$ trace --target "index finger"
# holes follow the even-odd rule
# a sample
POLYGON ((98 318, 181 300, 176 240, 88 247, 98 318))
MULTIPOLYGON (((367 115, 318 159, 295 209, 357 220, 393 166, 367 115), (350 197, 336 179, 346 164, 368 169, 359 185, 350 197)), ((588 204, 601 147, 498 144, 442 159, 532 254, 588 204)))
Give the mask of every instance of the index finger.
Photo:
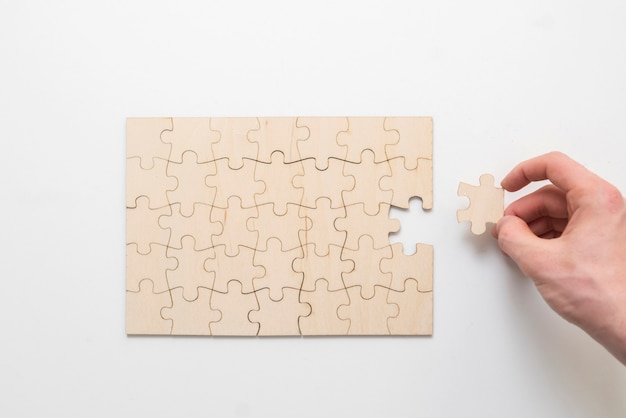
POLYGON ((573 188, 586 189, 591 188, 597 179, 595 175, 580 164, 561 152, 552 152, 531 159, 518 164, 501 182, 502 187, 508 191, 513 192, 519 190, 531 182, 545 180, 549 180, 556 186, 566 192, 575 189, 573 188))

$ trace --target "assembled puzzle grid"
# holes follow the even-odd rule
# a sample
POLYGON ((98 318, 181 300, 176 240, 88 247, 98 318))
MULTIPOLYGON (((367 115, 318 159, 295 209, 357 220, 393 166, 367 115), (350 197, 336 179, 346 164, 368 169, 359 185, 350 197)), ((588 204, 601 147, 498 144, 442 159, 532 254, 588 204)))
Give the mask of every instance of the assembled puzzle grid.
POLYGON ((402 244, 389 243, 389 233, 399 230, 399 221, 389 218, 390 205, 407 208, 410 197, 420 196, 424 210, 432 208, 432 119, 428 117, 277 117, 265 118, 127 118, 127 226, 126 333, 131 334, 232 335, 432 335, 433 248, 420 243, 405 256, 402 244))

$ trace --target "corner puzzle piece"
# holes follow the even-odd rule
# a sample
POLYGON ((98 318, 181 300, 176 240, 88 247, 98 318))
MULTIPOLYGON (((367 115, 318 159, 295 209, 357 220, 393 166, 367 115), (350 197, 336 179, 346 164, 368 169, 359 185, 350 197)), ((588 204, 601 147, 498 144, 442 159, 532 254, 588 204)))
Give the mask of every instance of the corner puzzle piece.
POLYGON ((309 291, 301 290, 300 297, 301 302, 309 304, 311 308, 311 313, 307 316, 300 317, 299 321, 299 325, 302 335, 344 335, 348 333, 350 322, 339 318, 337 312, 339 306, 349 304, 348 294, 345 288, 334 290, 330 290, 329 282, 325 279, 319 279, 315 281, 313 290, 309 291))
POLYGON ((259 328, 259 323, 252 323, 249 319, 249 312, 259 309, 258 301, 254 292, 244 292, 241 283, 236 280, 232 280, 227 283, 226 290, 223 292, 214 291, 211 296, 211 308, 220 312, 222 318, 217 322, 212 322, 209 324, 211 335, 234 336, 253 335, 257 335, 259 328))
POLYGON ((267 287, 256 292, 257 297, 259 304, 259 309, 249 313, 249 317, 251 322, 259 324, 259 335, 273 336, 300 335, 299 322, 300 318, 310 315, 311 309, 310 304, 301 302, 299 298, 300 290, 288 288, 283 289, 284 293, 283 299, 279 302, 272 300, 269 295, 270 291, 267 287))
POLYGON ((183 296, 183 288, 171 289, 172 303, 171 307, 164 307, 161 311, 161 316, 165 319, 173 320, 171 335, 210 335, 210 323, 219 321, 221 317, 220 312, 211 308, 210 301, 212 290, 199 287, 198 291, 199 295, 194 301, 187 301, 183 296))
POLYGON ((378 286, 375 287, 375 295, 370 299, 362 299, 360 286, 355 286, 347 288, 350 302, 339 307, 337 312, 340 319, 346 319, 350 320, 350 324, 348 334, 353 335, 388 335, 390 334, 387 324, 388 319, 398 316, 399 312, 398 305, 387 303, 387 295, 388 289, 378 286))
POLYGON ((164 131, 172 130, 172 118, 126 118, 126 154, 127 158, 134 157, 139 157, 141 161, 140 166, 144 169, 151 169, 153 166, 154 159, 168 160, 170 154, 171 146, 161 140, 161 136, 164 131))
POLYGON ((459 223, 466 221, 471 222, 471 232, 476 235, 480 235, 486 231, 486 223, 496 223, 503 216, 504 208, 504 190, 494 186, 494 177, 490 174, 484 174, 480 176, 480 186, 474 186, 461 182, 457 192, 458 196, 467 196, 470 200, 470 204, 467 209, 457 211, 457 219, 459 223))
POLYGON ((418 283, 420 292, 432 291, 433 287, 433 265, 434 261, 433 252, 433 246, 426 244, 416 244, 416 251, 411 255, 404 254, 402 243, 395 243, 391 245, 392 257, 385 258, 380 261, 380 272, 391 275, 391 283, 389 287, 393 290, 399 291, 403 290, 406 279, 415 279, 418 283))
POLYGON ((143 335, 154 335, 169 334, 172 329, 172 321, 164 319, 160 313, 162 308, 172 306, 172 302, 169 291, 161 292, 154 292, 154 283, 149 279, 145 279, 139 282, 139 291, 135 292, 131 291, 126 291, 126 333, 130 335, 132 334, 143 335))
POLYGON ((396 304, 399 308, 399 312, 397 316, 388 319, 388 326, 389 330, 392 335, 432 335, 433 329, 433 310, 432 291, 423 292, 418 289, 419 283, 413 279, 406 279, 402 286, 400 291, 390 290, 388 294, 387 301, 391 304, 396 304))

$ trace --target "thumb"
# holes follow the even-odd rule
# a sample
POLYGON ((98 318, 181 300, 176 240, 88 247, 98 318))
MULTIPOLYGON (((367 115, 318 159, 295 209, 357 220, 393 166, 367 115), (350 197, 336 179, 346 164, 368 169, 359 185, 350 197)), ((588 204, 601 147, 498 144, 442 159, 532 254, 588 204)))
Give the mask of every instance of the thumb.
POLYGON ((544 252, 543 248, 545 241, 536 236, 522 219, 512 215, 508 215, 501 218, 496 227, 495 234, 498 240, 498 243, 502 251, 513 259, 524 273, 528 274, 533 270, 532 267, 537 261, 537 256, 544 252))

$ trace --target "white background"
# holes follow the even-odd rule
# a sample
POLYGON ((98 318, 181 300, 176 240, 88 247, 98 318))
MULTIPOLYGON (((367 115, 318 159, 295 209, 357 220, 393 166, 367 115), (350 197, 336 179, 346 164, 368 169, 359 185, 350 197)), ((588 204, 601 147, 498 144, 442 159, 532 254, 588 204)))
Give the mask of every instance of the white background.
POLYGON ((476 183, 481 172, 492 172, 499 181, 516 162, 553 149, 563 150, 626 191, 626 4, 622 1, 354 1, 141 2, 0 1, 0 158, 2 238, 1 270, 0 416, 181 416, 250 417, 347 416, 616 417, 626 415, 626 369, 583 333, 550 311, 531 284, 500 252, 491 237, 470 235, 468 224, 457 225, 454 213, 467 203, 455 195, 458 181, 476 183), (409 213, 401 213, 404 231, 396 237, 410 246, 419 241, 435 244, 435 330, 433 338, 218 338, 126 337, 124 333, 125 248, 125 117, 130 116, 278 116, 283 115, 430 115, 434 116, 434 210, 422 214, 417 200, 409 213))

